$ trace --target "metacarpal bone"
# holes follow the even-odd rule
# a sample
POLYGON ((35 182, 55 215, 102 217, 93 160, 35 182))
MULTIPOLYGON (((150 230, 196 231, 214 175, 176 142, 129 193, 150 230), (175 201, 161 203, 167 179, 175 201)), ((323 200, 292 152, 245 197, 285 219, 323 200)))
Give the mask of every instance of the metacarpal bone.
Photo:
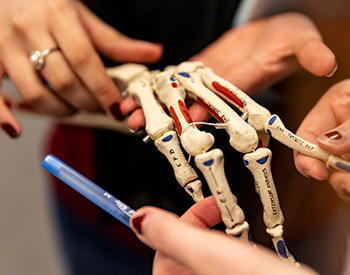
POLYGON ((233 105, 237 108, 243 113, 247 112, 248 116, 248 122, 252 127, 258 131, 264 130, 264 126, 266 121, 271 115, 268 110, 257 103, 244 92, 235 86, 230 82, 220 77, 214 73, 212 69, 206 67, 204 68, 200 68, 196 71, 200 76, 207 87, 215 93, 226 101, 233 105))
POLYGON ((142 107, 146 122, 145 125, 145 130, 152 140, 156 140, 158 138, 166 132, 174 129, 173 121, 165 112, 160 104, 157 100, 152 89, 150 79, 150 72, 144 72, 140 77, 130 83, 128 90, 129 92, 142 107))
POLYGON ((235 111, 231 108, 221 99, 204 86, 199 75, 195 73, 190 73, 183 71, 178 71, 175 76, 189 93, 193 95, 196 100, 200 103, 219 121, 227 124, 226 130, 230 137, 230 145, 240 152, 244 153, 249 152, 256 148, 258 144, 258 137, 256 131, 251 126, 241 119, 235 111))
POLYGON ((195 156, 209 149, 213 145, 215 140, 212 134, 205 132, 199 130, 196 126, 192 124, 193 122, 188 110, 184 102, 186 97, 186 92, 178 81, 174 78, 170 72, 162 72, 157 75, 155 79, 155 90, 159 100, 166 105, 173 119, 181 140, 181 144, 188 154, 195 156))

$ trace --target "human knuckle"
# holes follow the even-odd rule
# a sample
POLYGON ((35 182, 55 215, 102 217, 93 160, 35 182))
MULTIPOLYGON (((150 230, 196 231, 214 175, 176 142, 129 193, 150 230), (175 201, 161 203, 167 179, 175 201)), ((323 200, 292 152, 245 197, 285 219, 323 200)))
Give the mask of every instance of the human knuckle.
POLYGON ((53 14, 57 13, 58 14, 65 14, 65 13, 74 11, 74 7, 71 2, 72 1, 62 0, 47 0, 46 3, 47 9, 53 14))
POLYGON ((73 66, 78 67, 83 67, 87 65, 90 61, 90 57, 91 55, 90 51, 87 46, 82 44, 78 42, 71 45, 73 46, 70 48, 72 59, 73 66))
POLYGON ((74 82, 74 78, 73 75, 63 70, 60 70, 56 71, 50 75, 51 80, 50 84, 52 88, 56 91, 64 91, 68 88, 72 86, 74 82))
POLYGON ((107 78, 100 78, 96 80, 94 85, 92 88, 93 93, 97 96, 96 97, 100 99, 100 101, 105 101, 110 95, 111 88, 110 83, 107 78))
POLYGON ((24 32, 32 25, 33 21, 32 22, 33 17, 32 16, 34 15, 31 15, 26 12, 20 12, 12 16, 11 22, 11 26, 14 31, 20 32, 24 32))
POLYGON ((44 97, 44 92, 39 89, 33 86, 22 87, 22 91, 21 95, 24 101, 29 104, 32 105, 37 105, 41 103, 44 97))

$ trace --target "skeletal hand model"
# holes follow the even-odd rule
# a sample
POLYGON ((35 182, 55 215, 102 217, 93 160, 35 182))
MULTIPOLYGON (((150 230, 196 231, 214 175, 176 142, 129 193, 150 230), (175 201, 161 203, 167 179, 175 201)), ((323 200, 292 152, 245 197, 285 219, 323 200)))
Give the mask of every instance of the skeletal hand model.
POLYGON ((284 219, 280 206, 270 167, 272 153, 267 147, 270 135, 285 145, 303 154, 320 159, 326 163, 328 167, 348 172, 350 171, 350 164, 338 156, 331 155, 316 145, 310 143, 298 137, 285 128, 282 122, 277 115, 271 115, 269 111, 252 100, 249 96, 227 81, 214 74, 212 70, 204 66, 199 62, 185 62, 177 66, 171 66, 162 71, 149 71, 142 65, 128 64, 108 69, 108 73, 122 89, 127 88, 127 92, 134 97, 143 110, 146 121, 145 129, 148 135, 154 142, 159 151, 165 155, 173 167, 176 178, 182 187, 197 201, 202 200, 201 183, 197 178, 197 174, 186 159, 179 145, 179 137, 183 148, 189 155, 194 157, 195 163, 204 176, 214 197, 221 211, 222 219, 226 226, 226 234, 249 240, 249 226, 245 219, 243 211, 234 200, 225 175, 223 152, 219 149, 209 150, 214 143, 214 138, 211 134, 199 130, 193 122, 184 101, 187 95, 202 104, 221 124, 226 130, 230 137, 230 145, 238 151, 244 153, 244 163, 251 172, 255 180, 255 188, 260 197, 264 209, 263 219, 278 255, 283 259, 297 265, 293 257, 288 251, 283 238, 283 225, 284 219), (243 113, 241 118, 227 103, 231 104, 243 113), (166 105, 172 118, 165 113, 159 101, 166 105), (177 131, 174 130, 174 123, 177 131))

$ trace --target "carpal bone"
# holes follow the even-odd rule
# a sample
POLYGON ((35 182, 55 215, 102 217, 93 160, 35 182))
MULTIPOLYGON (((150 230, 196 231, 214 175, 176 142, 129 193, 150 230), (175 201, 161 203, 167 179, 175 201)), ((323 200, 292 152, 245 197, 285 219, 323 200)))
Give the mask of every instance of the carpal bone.
POLYGON ((254 152, 247 154, 243 157, 245 165, 251 172, 255 180, 256 190, 259 195, 261 201, 263 206, 264 211, 263 216, 264 222, 267 228, 273 228, 278 225, 283 224, 284 220, 283 214, 281 210, 277 193, 274 182, 272 177, 270 165, 271 161, 272 155, 271 151, 267 148, 259 148, 254 152))
POLYGON ((129 92, 142 107, 145 116, 146 124, 145 130, 152 140, 154 140, 158 138, 166 132, 174 129, 173 121, 164 111, 161 105, 156 99, 151 86, 150 77, 150 72, 144 72, 140 77, 130 83, 129 88, 128 87, 129 92))
POLYGON ((195 162, 197 166, 203 174, 216 201, 220 209, 223 221, 227 228, 227 232, 235 233, 232 235, 240 235, 243 239, 248 239, 248 228, 243 211, 237 204, 229 187, 224 170, 224 160, 222 151, 219 149, 214 149, 210 151, 199 155, 195 157, 195 162))
POLYGON ((174 171, 175 176, 180 185, 185 188, 186 192, 190 194, 195 201, 203 200, 203 195, 201 189, 201 181, 197 180, 198 176, 194 169, 190 165, 187 161, 180 147, 179 141, 177 135, 175 131, 168 131, 160 137, 154 141, 155 145, 160 152, 165 155, 172 167, 174 171))
POLYGON ((173 119, 181 140, 181 144, 188 154, 195 156, 209 149, 214 143, 214 138, 212 134, 205 132, 199 130, 196 126, 192 124, 193 122, 188 110, 184 102, 186 97, 186 93, 179 82, 174 78, 170 72, 164 72, 159 74, 158 74, 155 80, 156 86, 156 93, 161 102, 163 102, 167 107, 173 119))
POLYGON ((256 131, 248 124, 241 119, 236 112, 233 111, 226 103, 204 86, 198 74, 194 73, 189 74, 189 73, 183 71, 175 73, 175 76, 189 93, 190 93, 217 119, 221 122, 227 124, 227 128, 226 130, 230 137, 230 145, 240 152, 244 153, 249 152, 256 148, 258 144, 258 137, 256 131))

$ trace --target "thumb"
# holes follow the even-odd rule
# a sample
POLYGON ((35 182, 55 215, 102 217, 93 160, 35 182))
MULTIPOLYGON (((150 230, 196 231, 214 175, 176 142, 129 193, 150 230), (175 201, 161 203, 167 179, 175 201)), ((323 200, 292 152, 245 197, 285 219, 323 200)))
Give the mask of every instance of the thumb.
POLYGON ((338 67, 334 53, 324 44, 321 38, 310 38, 307 34, 303 33, 304 37, 300 38, 299 42, 294 45, 295 54, 300 64, 303 68, 307 70, 311 73, 317 76, 323 76, 330 77, 334 74, 338 67))
POLYGON ((101 20, 94 14, 83 4, 79 1, 75 1, 82 22, 93 43, 98 50, 100 52, 107 57, 112 59, 117 62, 128 62, 149 63, 153 63, 159 60, 162 56, 163 52, 163 48, 161 44, 140 40, 130 38, 122 34, 101 20))

